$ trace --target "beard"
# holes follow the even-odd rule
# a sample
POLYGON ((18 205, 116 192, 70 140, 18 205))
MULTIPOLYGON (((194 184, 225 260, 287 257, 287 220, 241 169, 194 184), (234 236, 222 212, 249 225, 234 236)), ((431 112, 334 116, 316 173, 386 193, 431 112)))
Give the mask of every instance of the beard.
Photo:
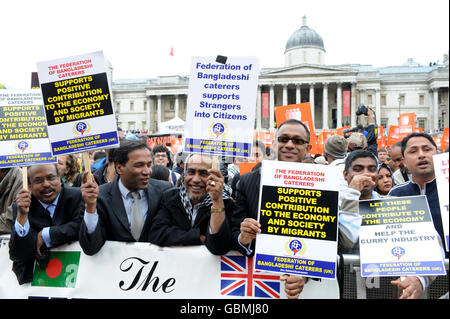
POLYGON ((199 196, 194 196, 190 194, 188 194, 189 198, 190 201, 201 202, 208 196, 208 194, 206 191, 205 193, 199 196))

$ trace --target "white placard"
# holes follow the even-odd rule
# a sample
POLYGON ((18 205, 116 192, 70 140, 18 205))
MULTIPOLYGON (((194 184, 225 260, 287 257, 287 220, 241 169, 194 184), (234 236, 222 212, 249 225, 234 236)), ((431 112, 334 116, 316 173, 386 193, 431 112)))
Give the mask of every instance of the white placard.
POLYGON ((0 168, 16 166, 27 166, 51 163, 56 163, 56 158, 52 156, 48 137, 45 113, 40 90, 32 89, 27 90, 0 90, 0 97, 0 168))
POLYGON ((53 155, 59 155, 117 146, 119 142, 111 92, 102 51, 92 53, 37 63, 39 78, 46 114, 50 142, 53 155))
POLYGON ((228 57, 224 64, 216 62, 216 57, 192 57, 186 119, 184 138, 184 151, 191 153, 202 153, 238 157, 250 157, 253 142, 256 102, 256 93, 258 80, 259 66, 258 58, 252 57, 228 57))
POLYGON ((438 234, 435 229, 429 209, 426 197, 423 195, 419 196, 397 197, 374 200, 360 201, 359 209, 362 220, 359 238, 360 250, 361 273, 362 277, 399 276, 416 275, 424 276, 445 275, 446 271, 438 238, 438 234))
POLYGON ((316 165, 276 161, 263 161, 261 169, 261 184, 258 220, 261 225, 261 233, 257 234, 255 252, 255 269, 284 273, 288 273, 312 277, 331 279, 336 279, 336 267, 338 224, 338 179, 333 167, 322 165, 316 165))

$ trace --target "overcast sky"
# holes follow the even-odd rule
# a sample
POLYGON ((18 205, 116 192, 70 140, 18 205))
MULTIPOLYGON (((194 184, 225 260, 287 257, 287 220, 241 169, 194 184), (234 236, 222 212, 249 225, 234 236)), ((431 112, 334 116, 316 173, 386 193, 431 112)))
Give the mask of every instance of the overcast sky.
POLYGON ((261 67, 280 67, 284 65, 284 51, 287 40, 295 30, 301 27, 303 14, 307 16, 308 26, 320 34, 323 39, 326 51, 325 63, 331 65, 350 63, 370 64, 376 67, 404 64, 409 57, 426 66, 430 62, 443 61, 443 54, 449 51, 449 0, 357 0, 308 0, 160 0, 156 1, 142 0, 79 0, 75 1, 57 0, 12 0, 2 2, 0 6, 0 82, 10 88, 30 88, 30 72, 36 71, 36 62, 49 60, 102 50, 114 67, 114 79, 146 78, 174 74, 189 75, 190 56, 259 56, 261 67), (172 46, 174 51, 174 57, 169 55, 172 46))

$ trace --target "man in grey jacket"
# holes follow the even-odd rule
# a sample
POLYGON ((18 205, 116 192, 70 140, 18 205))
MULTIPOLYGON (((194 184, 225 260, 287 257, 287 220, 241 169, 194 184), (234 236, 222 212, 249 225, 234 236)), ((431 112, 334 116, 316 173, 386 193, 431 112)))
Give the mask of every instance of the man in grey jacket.
POLYGON ((22 188, 22 178, 21 169, 17 167, 11 168, 1 168, 0 171, 0 234, 7 234, 11 233, 12 221, 13 220, 12 207, 13 202, 17 194, 22 188))

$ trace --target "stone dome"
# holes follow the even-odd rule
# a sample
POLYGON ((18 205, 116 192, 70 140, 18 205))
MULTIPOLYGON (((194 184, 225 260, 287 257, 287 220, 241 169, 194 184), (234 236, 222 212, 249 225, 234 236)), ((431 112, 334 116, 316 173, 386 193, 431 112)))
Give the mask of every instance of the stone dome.
POLYGON ((320 35, 315 31, 307 26, 306 21, 306 16, 304 16, 302 20, 303 20, 303 26, 299 29, 294 32, 287 41, 285 49, 285 53, 293 49, 311 47, 319 48, 325 51, 324 44, 322 39, 320 35))

